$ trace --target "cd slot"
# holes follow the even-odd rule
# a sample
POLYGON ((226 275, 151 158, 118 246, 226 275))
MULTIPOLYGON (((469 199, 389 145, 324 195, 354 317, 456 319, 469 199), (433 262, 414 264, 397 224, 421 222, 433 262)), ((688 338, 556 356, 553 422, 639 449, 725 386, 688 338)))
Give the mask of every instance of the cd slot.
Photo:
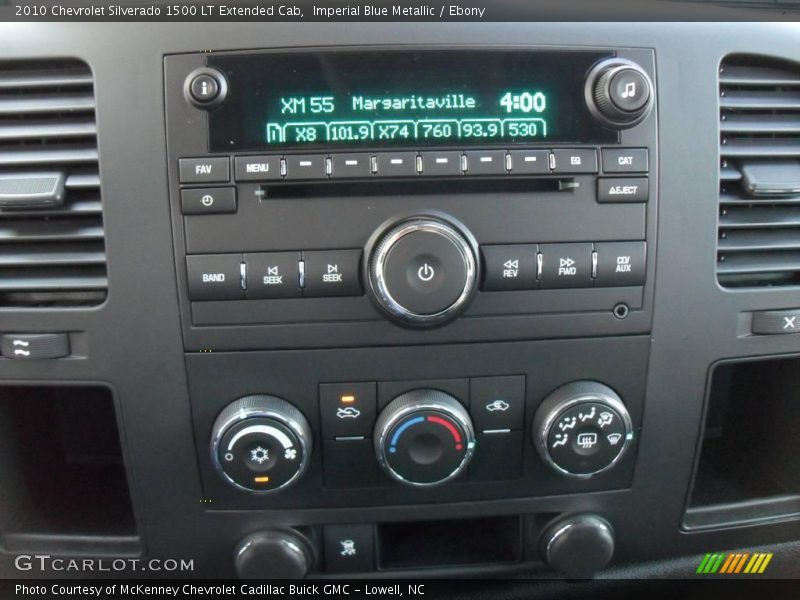
POLYGON ((427 194, 491 194, 530 192, 573 192, 580 188, 581 183, 573 177, 538 177, 510 179, 504 177, 492 178, 477 178, 448 179, 378 179, 356 181, 292 182, 281 182, 260 185, 256 191, 256 195, 260 200, 291 199, 323 196, 330 197, 387 196, 403 196, 427 194))

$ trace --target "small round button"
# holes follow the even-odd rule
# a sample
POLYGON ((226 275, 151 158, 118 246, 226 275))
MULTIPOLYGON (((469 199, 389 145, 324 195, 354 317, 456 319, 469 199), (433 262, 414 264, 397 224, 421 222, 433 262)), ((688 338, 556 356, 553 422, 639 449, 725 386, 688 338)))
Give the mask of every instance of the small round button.
POLYGON ((429 325, 443 322, 457 315, 470 299, 475 289, 478 266, 474 241, 459 226, 438 218, 421 216, 402 221, 382 235, 375 246, 367 266, 370 289, 378 306, 395 319, 411 325, 429 325))
POLYGON ((201 67, 189 73, 184 82, 184 96, 187 101, 199 109, 210 110, 222 104, 226 98, 228 91, 228 83, 223 73, 216 69, 207 67, 201 67))
POLYGON ((190 92, 193 98, 201 103, 211 103, 217 96, 220 89, 216 79, 207 74, 196 75, 191 81, 190 86, 190 92))
POLYGON ((626 68, 617 72, 610 80, 609 85, 610 97, 615 106, 621 110, 628 112, 634 112, 639 110, 647 104, 650 92, 649 87, 649 83, 643 74, 638 70, 631 68, 626 68))

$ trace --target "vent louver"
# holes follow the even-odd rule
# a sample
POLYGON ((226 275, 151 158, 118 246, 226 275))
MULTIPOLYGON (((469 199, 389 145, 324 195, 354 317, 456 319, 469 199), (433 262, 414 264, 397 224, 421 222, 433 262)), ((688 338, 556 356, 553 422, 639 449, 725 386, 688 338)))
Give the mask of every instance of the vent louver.
POLYGON ((720 68, 720 203, 717 272, 720 284, 729 287, 800 285, 800 64, 762 57, 738 55, 726 58, 720 68))
POLYGON ((94 305, 103 301, 107 292, 106 264, 95 117, 95 105, 92 75, 88 65, 78 60, 48 60, 44 61, 0 62, 0 306, 61 306, 94 305))

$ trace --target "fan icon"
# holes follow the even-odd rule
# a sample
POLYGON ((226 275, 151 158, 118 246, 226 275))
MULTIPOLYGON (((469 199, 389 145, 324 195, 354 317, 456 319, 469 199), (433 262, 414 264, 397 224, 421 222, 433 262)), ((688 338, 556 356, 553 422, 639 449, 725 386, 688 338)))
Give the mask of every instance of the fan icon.
POLYGON ((294 448, 289 448, 285 450, 284 457, 285 459, 292 460, 296 459, 297 455, 297 450, 294 448))

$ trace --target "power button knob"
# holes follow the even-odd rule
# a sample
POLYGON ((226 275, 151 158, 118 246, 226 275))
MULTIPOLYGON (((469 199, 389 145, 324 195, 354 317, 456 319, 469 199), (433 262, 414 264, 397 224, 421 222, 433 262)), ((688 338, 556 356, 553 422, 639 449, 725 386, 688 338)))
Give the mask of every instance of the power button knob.
POLYGON ((431 215, 413 217, 395 222, 379 234, 372 247, 366 266, 370 292, 377 306, 388 316, 404 324, 415 326, 427 326, 440 324, 458 315, 466 306, 474 293, 478 277, 477 244, 464 227, 449 218, 431 215))

